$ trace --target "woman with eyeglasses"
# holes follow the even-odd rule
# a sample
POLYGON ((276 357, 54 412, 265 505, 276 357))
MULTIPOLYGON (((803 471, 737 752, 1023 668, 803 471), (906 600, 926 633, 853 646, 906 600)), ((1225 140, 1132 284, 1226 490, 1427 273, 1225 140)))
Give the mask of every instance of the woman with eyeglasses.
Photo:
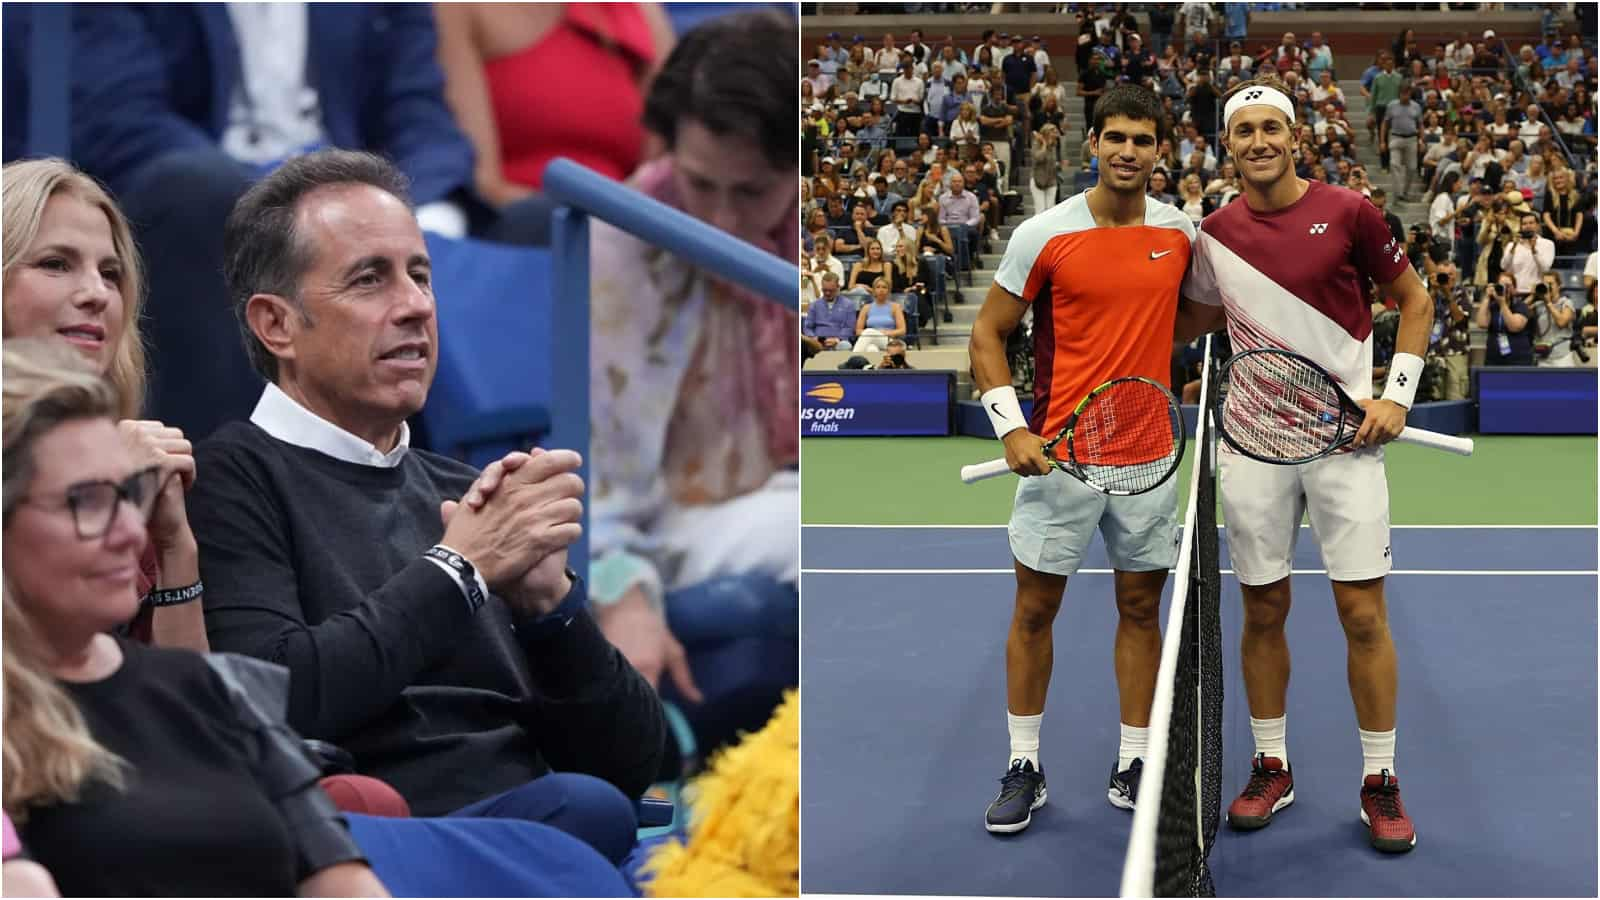
POLYGON ((138 325, 144 290, 142 270, 126 218, 99 185, 64 162, 48 159, 15 162, 4 166, 3 225, 3 336, 54 338, 75 349, 114 385, 119 395, 117 433, 143 467, 156 471, 155 511, 150 522, 150 550, 141 560, 139 594, 145 600, 131 627, 134 634, 167 645, 208 650, 201 608, 197 545, 188 524, 183 496, 197 474, 190 444, 181 430, 138 418, 145 390, 145 356, 138 325))
MULTIPOLYGON (((627 890, 617 870, 581 841, 538 823, 467 819, 390 819, 350 815, 349 831, 317 784, 322 773, 306 760, 299 738, 282 725, 274 754, 260 735, 239 731, 240 705, 213 680, 196 674, 206 642, 198 586, 196 547, 184 513, 183 489, 194 477, 187 442, 157 423, 137 421, 145 363, 138 336, 139 260, 120 210, 96 183, 59 159, 16 162, 4 167, 4 463, 5 642, 4 805, 34 859, 44 864, 68 895, 253 893, 264 897, 301 891, 324 896, 386 895, 362 855, 402 891, 424 895, 505 889, 524 895, 617 895, 627 890), (250 873, 230 882, 225 852, 220 873, 188 859, 229 850, 235 840, 251 844, 231 865, 250 866, 287 846, 294 854, 288 872, 250 873), (155 607, 154 634, 133 634, 172 651, 111 635, 137 616, 148 620, 151 582, 182 596, 177 605, 155 607), (451 861, 500 879, 475 890, 452 873, 451 861), (517 847, 516 867, 487 852, 497 842, 517 847), (262 796, 238 796, 244 774, 256 779, 262 796), (103 842, 120 850, 108 856, 92 849, 103 842)), ((272 702, 270 689, 251 702, 272 702)))

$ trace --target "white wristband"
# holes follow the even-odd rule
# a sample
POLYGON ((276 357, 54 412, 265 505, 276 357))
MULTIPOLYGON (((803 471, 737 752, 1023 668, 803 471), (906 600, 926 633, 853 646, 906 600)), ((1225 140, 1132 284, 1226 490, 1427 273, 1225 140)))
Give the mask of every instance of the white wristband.
POLYGON ((1412 407, 1417 389, 1420 383, 1424 365, 1423 359, 1413 354, 1401 352, 1394 355, 1390 363, 1388 378, 1381 397, 1398 404, 1408 409, 1412 407))
POLYGON ((990 419, 997 438, 1003 438, 1010 432, 1020 428, 1027 429, 1027 421, 1023 414, 1014 388, 1008 385, 993 388, 982 394, 981 401, 990 419))

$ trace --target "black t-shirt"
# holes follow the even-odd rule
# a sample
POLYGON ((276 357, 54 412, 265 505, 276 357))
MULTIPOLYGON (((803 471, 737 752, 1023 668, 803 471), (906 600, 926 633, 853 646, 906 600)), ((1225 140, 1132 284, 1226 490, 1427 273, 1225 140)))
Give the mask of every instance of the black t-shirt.
MULTIPOLYGON (((1106 86, 1108 80, 1098 67, 1092 66, 1084 69, 1080 76, 1080 83, 1082 88, 1087 91, 1103 90, 1106 86)), ((1087 97, 1086 100, 1097 100, 1097 97, 1087 97)))
POLYGON ((1128 52, 1124 54, 1120 62, 1123 76, 1129 81, 1138 84, 1143 84, 1145 79, 1153 75, 1155 70, 1155 56, 1148 50, 1142 49, 1137 52, 1128 52))
POLYGON ((293 896, 297 887, 296 856, 288 829, 251 764, 250 739, 223 684, 198 654, 155 648, 119 640, 125 658, 122 667, 109 678, 90 684, 64 684, 97 741, 131 765, 121 792, 95 780, 84 787, 78 803, 34 809, 19 834, 36 859, 53 875, 64 896, 293 896))
POLYGON ((1209 136, 1217 130, 1217 104, 1219 96, 1213 83, 1207 82, 1196 85, 1189 99, 1191 117, 1201 134, 1209 136))
POLYGON ((1499 303, 1487 297, 1482 302, 1491 303, 1485 362, 1492 365, 1533 365, 1533 339, 1536 329, 1536 323, 1532 312, 1524 300, 1514 296, 1508 301, 1511 312, 1527 317, 1527 325, 1521 331, 1513 333, 1506 331, 1499 303), (1501 342, 1501 335, 1505 336, 1505 343, 1501 342))
POLYGON ((1008 98, 1025 93, 1030 89, 1029 79, 1037 70, 1035 62, 1030 55, 1025 55, 1019 52, 1013 52, 1002 61, 1001 66, 1007 91, 1008 98))

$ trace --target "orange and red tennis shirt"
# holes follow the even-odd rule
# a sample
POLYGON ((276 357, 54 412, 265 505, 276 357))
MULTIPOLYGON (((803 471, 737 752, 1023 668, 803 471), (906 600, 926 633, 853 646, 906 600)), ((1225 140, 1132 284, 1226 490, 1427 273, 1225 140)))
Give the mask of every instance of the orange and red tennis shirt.
MULTIPOLYGON (((1173 335, 1179 292, 1187 269, 1196 232, 1187 215, 1174 206, 1146 197, 1144 225, 1109 228, 1096 226, 1084 193, 1080 193, 1022 223, 1014 232, 997 272, 995 284, 1033 306, 1033 338, 1035 358, 1035 396, 1028 429, 1047 438, 1059 432, 1082 399, 1095 387, 1121 376, 1144 376, 1166 387, 1170 382, 1173 335)), ((1144 461, 1130 458, 1101 460, 1107 463, 1144 461)))

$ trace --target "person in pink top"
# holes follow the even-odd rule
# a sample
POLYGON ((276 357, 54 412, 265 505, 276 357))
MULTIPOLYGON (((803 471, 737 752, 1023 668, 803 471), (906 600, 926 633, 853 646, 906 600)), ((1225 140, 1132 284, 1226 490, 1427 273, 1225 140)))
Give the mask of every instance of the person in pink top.
POLYGON ((1270 466, 1227 451, 1220 453, 1221 496, 1230 555, 1243 592, 1245 619, 1240 651, 1255 745, 1251 780, 1229 811, 1230 825, 1243 831, 1263 827, 1295 798, 1285 738, 1289 654, 1284 628, 1290 604, 1291 557, 1303 512, 1319 541, 1348 646, 1348 674, 1363 754, 1360 810, 1374 848, 1401 853, 1415 846, 1416 832, 1401 802, 1395 773, 1396 655, 1387 620, 1383 582, 1391 567, 1388 496, 1382 445, 1400 433, 1420 379, 1434 311, 1427 292, 1380 213, 1359 193, 1296 177, 1293 165, 1295 104, 1281 82, 1269 74, 1230 90, 1224 109, 1224 138, 1239 167, 1245 203, 1231 203, 1202 220, 1179 314, 1178 338, 1183 341, 1226 324, 1234 353, 1267 346, 1297 351, 1326 368, 1367 412, 1351 450, 1298 466, 1270 466), (1402 311, 1394 358, 1381 400, 1371 398, 1372 320, 1365 295, 1370 282, 1402 311))
MULTIPOLYGON (((775 674, 797 668, 797 585, 799 316, 791 298, 780 305, 604 223, 592 224, 592 495, 590 595, 601 630, 666 698, 680 700, 704 747, 760 727, 787 685, 766 683, 736 703, 727 684, 697 683, 706 667, 691 665, 736 639, 771 641, 764 668, 775 674), (736 597, 739 615, 719 615, 736 597)), ((629 186, 792 264, 798 259, 798 159, 789 125, 799 113, 792 59, 797 38, 793 19, 771 11, 721 16, 685 34, 662 68, 645 103, 644 123, 669 149, 630 177, 629 186)))

